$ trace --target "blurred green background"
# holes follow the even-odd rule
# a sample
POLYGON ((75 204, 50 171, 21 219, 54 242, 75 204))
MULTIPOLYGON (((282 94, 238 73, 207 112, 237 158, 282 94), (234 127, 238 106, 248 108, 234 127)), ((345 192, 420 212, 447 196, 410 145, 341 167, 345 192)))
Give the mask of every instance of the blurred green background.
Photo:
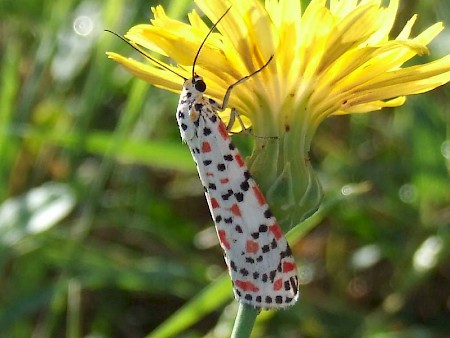
MULTIPOLYGON (((200 183, 187 147, 181 143, 174 116, 178 95, 153 87, 132 77, 104 55, 107 50, 135 56, 134 51, 117 38, 102 31, 107 28, 122 34, 132 25, 149 21, 151 5, 162 4, 170 16, 185 20, 187 11, 193 8, 191 1, 76 1, 0 1, 0 337, 228 337, 238 308, 232 298, 230 285, 200 183)), ((287 311, 262 313, 254 330, 254 337, 446 337, 450 332, 450 102, 450 85, 429 93, 412 97, 400 108, 363 115, 329 118, 320 128, 311 151, 312 162, 319 174, 326 194, 322 210, 288 235, 302 279, 301 300, 287 311)), ((424 1, 403 0, 396 28, 397 32, 413 13, 420 13, 415 34, 439 20, 450 25, 450 6, 446 0, 424 1)), ((421 63, 450 53, 450 30, 445 30, 431 46, 432 56, 415 58, 421 63)), ((234 137, 244 155, 251 149, 252 136, 234 137)))

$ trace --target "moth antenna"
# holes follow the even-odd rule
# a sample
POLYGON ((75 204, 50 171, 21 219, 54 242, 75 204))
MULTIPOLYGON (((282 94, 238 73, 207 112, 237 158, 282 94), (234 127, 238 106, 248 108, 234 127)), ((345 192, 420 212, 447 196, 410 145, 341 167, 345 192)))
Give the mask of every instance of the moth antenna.
POLYGON ((168 67, 145 52, 132 43, 128 40, 122 36, 110 30, 106 29, 105 31, 110 33, 114 35, 122 40, 142 55, 146 58, 148 59, 162 68, 166 70, 167 70, 183 79, 185 81, 188 79, 179 74, 168 67))
POLYGON ((229 11, 231 9, 231 5, 222 15, 211 28, 200 45, 198 50, 193 61, 192 76, 193 79, 195 75, 195 66, 200 53, 202 48, 204 45, 207 39, 219 23, 225 16, 229 11))

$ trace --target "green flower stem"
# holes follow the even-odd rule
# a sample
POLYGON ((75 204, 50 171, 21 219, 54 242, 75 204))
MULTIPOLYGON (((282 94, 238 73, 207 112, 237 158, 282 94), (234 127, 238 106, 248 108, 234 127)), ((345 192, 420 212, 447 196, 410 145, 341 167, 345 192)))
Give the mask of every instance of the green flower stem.
MULTIPOLYGON (((256 138, 252 156, 248 160, 249 169, 264 193, 273 211, 281 225, 286 229, 290 228, 294 225, 303 220, 318 208, 322 196, 320 185, 310 164, 308 157, 311 139, 315 131, 314 125, 310 121, 311 116, 306 113, 306 102, 295 105, 293 101, 288 101, 280 112, 287 112, 278 123, 274 123, 270 109, 266 107, 258 110, 265 118, 254 119, 254 132, 264 137, 256 138)), ((258 314, 258 310, 240 303, 231 338, 249 338, 258 314)))
POLYGON ((259 310, 244 304, 240 303, 232 333, 230 338, 246 338, 250 337, 256 318, 259 313, 259 310))
POLYGON ((303 221, 317 210, 323 197, 320 183, 311 165, 309 158, 309 151, 312 138, 318 125, 313 120, 314 115, 307 111, 307 101, 297 102, 293 100, 286 100, 285 105, 276 112, 271 112, 269 107, 262 106, 259 112, 263 118, 253 120, 254 133, 263 137, 256 137, 252 155, 246 160, 250 171, 266 198, 272 211, 285 231, 303 221))

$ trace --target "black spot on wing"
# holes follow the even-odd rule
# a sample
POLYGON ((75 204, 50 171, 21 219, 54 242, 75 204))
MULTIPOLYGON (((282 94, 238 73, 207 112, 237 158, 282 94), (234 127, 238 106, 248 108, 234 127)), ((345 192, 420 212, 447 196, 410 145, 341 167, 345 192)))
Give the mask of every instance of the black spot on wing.
POLYGON ((244 200, 244 196, 242 192, 237 192, 239 193, 235 193, 234 195, 236 199, 237 202, 242 202, 244 200))
POLYGON ((204 137, 205 136, 209 136, 212 132, 210 128, 205 127, 203 130, 204 137))

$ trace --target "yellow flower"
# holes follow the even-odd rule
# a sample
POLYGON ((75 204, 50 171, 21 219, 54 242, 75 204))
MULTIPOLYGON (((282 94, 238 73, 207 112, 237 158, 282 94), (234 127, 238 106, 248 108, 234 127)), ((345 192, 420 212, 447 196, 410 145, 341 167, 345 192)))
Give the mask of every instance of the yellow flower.
MULTIPOLYGON (((235 107, 252 127, 254 135, 271 137, 276 136, 276 140, 256 136, 254 152, 249 160, 250 170, 265 192, 272 207, 282 223, 296 224, 319 205, 321 197, 320 186, 307 159, 312 137, 321 121, 334 114, 362 113, 402 105, 406 95, 426 92, 450 81, 450 55, 426 64, 402 68, 403 64, 416 55, 428 54, 427 45, 444 29, 441 23, 434 24, 416 37, 411 37, 411 30, 416 20, 416 15, 408 21, 399 35, 393 38, 389 36, 398 10, 398 0, 392 0, 386 8, 382 6, 382 1, 331 0, 328 8, 325 0, 312 0, 302 15, 299 0, 266 0, 264 6, 258 0, 197 0, 196 5, 214 23, 231 6, 230 10, 207 40, 201 51, 195 71, 205 79, 208 87, 206 94, 220 102, 228 86, 259 68, 273 55, 273 60, 261 73, 236 88, 230 98, 229 107, 235 107)), ((195 10, 189 14, 189 24, 167 18, 161 5, 152 9, 154 17, 150 24, 142 24, 131 28, 125 37, 139 49, 158 53, 173 60, 177 66, 167 65, 181 76, 190 77, 193 59, 209 30, 208 26, 195 10)), ((150 61, 144 63, 110 52, 108 56, 124 66, 135 75, 154 85, 180 93, 183 79, 150 61)))

